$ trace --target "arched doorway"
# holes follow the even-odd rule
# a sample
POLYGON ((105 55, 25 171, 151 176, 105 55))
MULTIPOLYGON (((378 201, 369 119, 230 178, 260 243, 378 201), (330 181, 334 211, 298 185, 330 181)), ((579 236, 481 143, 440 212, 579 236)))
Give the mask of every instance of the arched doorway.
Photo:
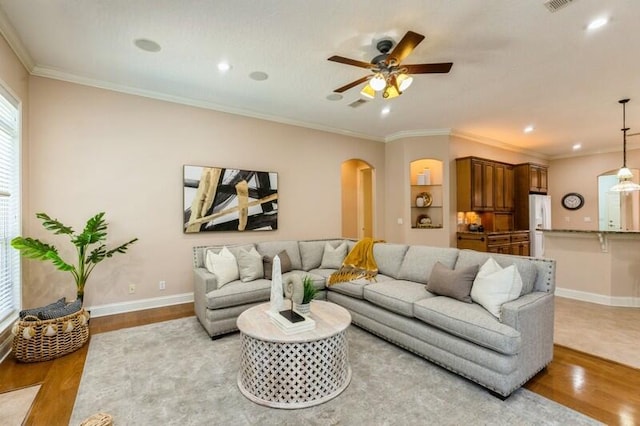
POLYGON ((342 187, 342 237, 349 238, 360 239, 366 237, 373 237, 374 231, 374 196, 375 180, 373 167, 365 161, 358 159, 351 159, 342 163, 341 177, 342 187))

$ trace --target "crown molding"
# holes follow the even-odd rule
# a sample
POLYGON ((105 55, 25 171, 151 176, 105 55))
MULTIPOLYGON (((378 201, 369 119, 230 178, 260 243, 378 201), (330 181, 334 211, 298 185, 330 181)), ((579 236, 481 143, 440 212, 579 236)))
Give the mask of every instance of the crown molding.
POLYGON ((550 157, 544 154, 519 147, 500 141, 453 129, 450 136, 452 136, 495 147, 505 150, 521 153, 537 158, 548 161, 550 157))
MULTIPOLYGON (((570 158, 589 156, 602 154, 615 153, 621 153, 623 147, 619 146, 615 148, 592 149, 594 150, 582 151, 582 150, 568 154, 564 154, 552 156, 548 159, 552 160, 556 160, 570 158)), ((627 152, 635 150, 640 149, 640 142, 632 143, 627 142, 627 152)))
POLYGON ((35 66, 33 59, 25 47, 12 24, 10 22, 4 11, 0 7, 0 33, 5 39, 10 47, 28 72, 32 72, 35 66))
POLYGON ((445 128, 447 129, 428 129, 414 130, 400 131, 387 136, 384 138, 384 142, 391 142, 399 139, 415 137, 441 136, 447 136, 451 135, 451 129, 445 128))

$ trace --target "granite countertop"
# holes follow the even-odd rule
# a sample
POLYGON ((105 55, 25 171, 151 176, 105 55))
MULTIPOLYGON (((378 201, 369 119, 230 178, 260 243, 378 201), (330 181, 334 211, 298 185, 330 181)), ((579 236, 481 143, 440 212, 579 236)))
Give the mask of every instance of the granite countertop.
POLYGON ((489 232, 483 231, 482 232, 478 231, 459 231, 456 233, 461 234, 482 235, 488 235, 486 236, 492 235, 509 234, 523 232, 530 232, 527 230, 514 230, 512 231, 493 231, 489 232))
POLYGON ((540 231, 547 232, 570 233, 574 233, 597 234, 608 234, 612 235, 621 234, 627 235, 629 234, 633 235, 635 234, 640 235, 640 231, 619 231, 597 230, 586 230, 564 229, 540 229, 540 231))

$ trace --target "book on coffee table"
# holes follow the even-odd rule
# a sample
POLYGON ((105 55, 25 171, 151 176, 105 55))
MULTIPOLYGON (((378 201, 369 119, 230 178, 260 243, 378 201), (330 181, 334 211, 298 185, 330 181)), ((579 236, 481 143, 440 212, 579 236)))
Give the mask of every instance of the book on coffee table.
POLYGON ((296 333, 310 330, 314 329, 316 324, 314 320, 307 316, 303 316, 304 320, 295 323, 291 322, 283 316, 278 312, 274 313, 268 310, 267 313, 270 318, 272 323, 279 327, 285 334, 292 334, 296 333))

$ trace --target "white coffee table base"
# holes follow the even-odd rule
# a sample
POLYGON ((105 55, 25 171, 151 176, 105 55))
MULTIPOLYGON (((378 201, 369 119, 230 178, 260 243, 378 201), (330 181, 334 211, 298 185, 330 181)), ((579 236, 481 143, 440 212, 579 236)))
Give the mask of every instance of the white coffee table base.
POLYGON ((346 329, 338 333, 323 339, 304 342, 280 342, 264 341, 241 333, 242 343, 241 367, 238 376, 238 388, 247 398, 256 403, 274 408, 295 409, 309 407, 323 403, 337 396, 349 385, 351 378, 351 370, 348 359, 348 347, 346 329))

